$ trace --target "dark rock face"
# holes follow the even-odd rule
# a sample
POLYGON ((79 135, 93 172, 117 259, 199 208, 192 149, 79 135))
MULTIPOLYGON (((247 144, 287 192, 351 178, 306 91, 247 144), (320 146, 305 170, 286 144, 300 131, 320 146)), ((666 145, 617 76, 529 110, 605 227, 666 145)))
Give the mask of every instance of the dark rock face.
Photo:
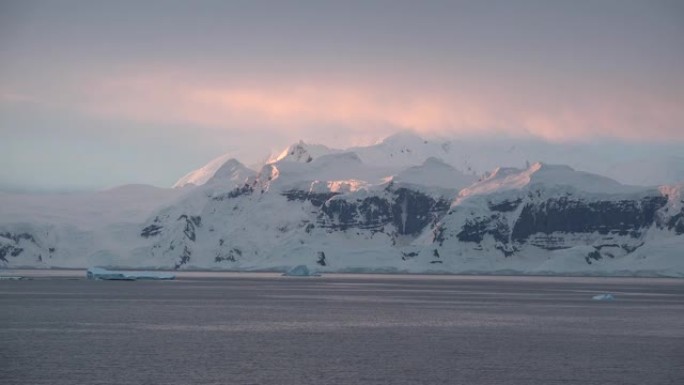
POLYGON ((667 226, 668 230, 676 231, 674 232, 678 235, 680 235, 684 234, 684 207, 681 212, 671 217, 667 222, 667 226))
POLYGON ((221 201, 235 198, 246 195, 251 195, 254 191, 254 187, 249 184, 244 184, 242 187, 238 187, 227 193, 223 194, 217 196, 212 198, 212 200, 217 201, 221 201))
MULTIPOLYGON (((587 234, 596 233, 609 238, 615 235, 630 236, 634 241, 619 245, 614 243, 596 246, 596 251, 586 256, 587 264, 612 255, 608 248, 628 253, 632 252, 643 244, 637 241, 644 231, 658 222, 658 213, 667 203, 667 196, 647 196, 637 199, 609 200, 585 200, 569 196, 557 197, 536 201, 538 197, 530 196, 526 203, 519 199, 496 203, 488 202, 489 214, 468 217, 455 237, 462 242, 481 243, 486 236, 491 236, 496 242, 494 247, 507 256, 515 254, 523 243, 550 251, 568 248, 574 245, 565 234, 587 234), (517 217, 511 218, 512 212, 522 204, 525 204, 517 217), (508 225, 514 221, 513 227, 508 225)), ((664 226, 677 232, 677 226, 681 226, 684 233, 684 221, 679 214, 670 218, 664 226)), ((435 242, 444 242, 444 231, 440 228, 435 228, 435 242)))
POLYGON ((448 202, 444 200, 436 200, 420 192, 404 188, 400 188, 394 192, 395 198, 392 207, 393 223, 398 229, 400 234, 409 234, 416 235, 422 231, 426 226, 446 212, 449 206, 448 202))
POLYGON ((185 246, 183 252, 180 257, 179 261, 175 264, 174 269, 177 270, 182 266, 186 264, 190 261, 192 253, 191 254, 190 248, 189 250, 187 246, 185 246))
POLYGON ((585 262, 586 260, 587 264, 592 264, 592 260, 595 261, 602 259, 602 255, 601 254, 598 250, 595 250, 591 252, 585 257, 585 262))
POLYGON ((3 237, 11 240, 15 242, 15 243, 19 243, 22 240, 26 240, 32 242, 32 243, 36 243, 35 239, 31 234, 27 233, 19 233, 3 232, 5 233, 0 233, 0 237, 3 237))
POLYGON ((403 188, 399 188, 391 193, 389 197, 373 196, 353 201, 342 199, 330 199, 321 208, 322 214, 319 218, 322 226, 336 230, 345 230, 352 228, 380 230, 387 224, 392 224, 397 230, 397 234, 408 235, 417 235, 429 224, 442 216, 448 208, 449 204, 446 200, 433 198, 418 191, 403 188))
POLYGON ((402 252, 402 260, 409 260, 409 259, 417 257, 419 254, 419 253, 415 251, 410 251, 412 252, 402 252))
POLYGON ((22 253, 23 249, 15 246, 13 245, 2 245, 4 246, 0 246, 0 261, 8 262, 7 257, 8 256, 16 257, 22 253))
POLYGON ((516 210, 519 206, 522 201, 521 197, 514 200, 504 200, 500 202, 495 202, 489 201, 488 206, 491 211, 506 212, 510 212, 516 210))
POLYGON ((35 239, 32 234, 26 233, 19 233, 3 232, 5 233, 0 233, 0 237, 4 238, 12 242, 11 243, 0 245, 0 261, 8 262, 7 257, 17 257, 24 252, 24 248, 18 245, 22 241, 31 243, 37 246, 38 245, 35 239))
POLYGON ((190 216, 183 214, 178 219, 178 221, 185 220, 185 224, 184 233, 187 238, 194 242, 196 239, 196 228, 201 226, 201 216, 190 216))
POLYGON ((288 201, 310 201, 314 206, 319 207, 323 205, 327 201, 333 197, 340 194, 333 192, 316 193, 299 190, 290 190, 283 193, 283 196, 287 197, 288 201))
POLYGON ((679 219, 673 227, 677 235, 681 235, 684 234, 684 218, 680 217, 679 219))
POLYGON ((546 234, 541 233, 537 233, 529 237, 526 241, 529 244, 536 247, 550 251, 566 249, 571 247, 563 236, 557 236, 546 234))
POLYGON ((650 226, 654 223, 656 212, 667 203, 667 198, 662 196, 653 196, 635 200, 603 201, 591 201, 587 202, 566 197, 552 198, 537 204, 529 203, 525 205, 512 230, 512 240, 518 242, 524 242, 532 235, 538 233, 550 234, 554 232, 577 233, 587 233, 598 232, 602 234, 609 234, 630 235, 635 238, 641 237, 641 230, 650 226))
POLYGON ((497 242, 508 243, 510 239, 510 228, 503 215, 496 213, 488 217, 482 217, 468 218, 460 231, 457 235, 458 240, 464 242, 474 242, 478 243, 482 241, 487 234, 492 235, 497 242))
POLYGON ((146 238, 148 238, 152 236, 156 236, 160 234, 164 226, 152 224, 142 229, 140 236, 146 238))
POLYGON ((364 224, 363 228, 379 229, 391 221, 392 211, 391 202, 378 196, 374 196, 364 199, 358 206, 358 208, 361 218, 360 222, 364 224))
POLYGON ((321 251, 317 253, 319 254, 318 255, 316 263, 322 266, 326 266, 327 265, 325 253, 321 251))
POLYGON ((222 262, 226 261, 231 262, 236 262, 238 258, 242 256, 242 251, 238 248, 233 248, 228 251, 228 253, 218 253, 215 258, 215 262, 222 262))
POLYGON ((149 225, 143 228, 141 232, 140 236, 146 238, 152 237, 161 234, 163 227, 160 223, 162 223, 162 218, 161 220, 159 216, 156 216, 152 224, 149 225))
POLYGON ((461 231, 457 235, 458 240, 464 242, 473 242, 477 243, 481 242, 484 238, 484 236, 488 233, 487 229, 491 220, 490 218, 486 217, 476 217, 474 218, 468 218, 463 226, 461 231))
POLYGON ((361 225, 358 220, 358 204, 341 199, 335 199, 337 200, 332 200, 323 205, 322 210, 325 215, 330 219, 331 224, 327 226, 323 224, 323 227, 328 227, 344 231, 345 230, 356 225, 361 225))

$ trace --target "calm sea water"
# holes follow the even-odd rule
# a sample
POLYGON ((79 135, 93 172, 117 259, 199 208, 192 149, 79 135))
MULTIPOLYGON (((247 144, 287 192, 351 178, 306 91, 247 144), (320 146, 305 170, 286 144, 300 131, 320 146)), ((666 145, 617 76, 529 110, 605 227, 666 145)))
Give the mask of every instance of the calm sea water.
POLYGON ((280 277, 274 274, 185 273, 175 281, 85 281, 66 271, 25 281, 0 281, 0 384, 463 384, 684 384, 684 281, 660 279, 368 276, 334 275, 315 278, 280 277), (593 294, 612 292, 617 300, 610 302, 591 301, 593 294))

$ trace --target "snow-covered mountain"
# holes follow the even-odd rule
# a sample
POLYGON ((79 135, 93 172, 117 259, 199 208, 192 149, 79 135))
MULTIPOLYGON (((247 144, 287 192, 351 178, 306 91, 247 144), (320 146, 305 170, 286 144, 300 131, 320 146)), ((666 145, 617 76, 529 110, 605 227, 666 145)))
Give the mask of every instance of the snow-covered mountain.
POLYGON ((456 257, 449 262, 458 264, 471 262, 475 271, 495 269, 519 271, 521 263, 527 265, 526 273, 552 273, 556 271, 566 271, 589 274, 629 273, 658 274, 667 271, 681 271, 682 257, 681 252, 672 252, 673 245, 684 246, 684 225, 681 196, 682 185, 664 187, 657 189, 621 185, 605 177, 575 171, 568 167, 534 164, 527 170, 499 169, 486 179, 462 190, 445 217, 424 240, 427 244, 436 242, 456 257))
MULTIPOLYGON (((426 139, 409 132, 399 132, 373 145, 339 149, 300 141, 271 156, 263 163, 254 167, 258 170, 263 165, 287 159, 305 164, 320 156, 344 152, 353 152, 366 164, 391 170, 390 174, 398 172, 408 167, 421 165, 429 158, 435 158, 468 175, 481 177, 500 166, 526 168, 533 163, 564 164, 576 169, 610 177, 624 184, 644 185, 653 186, 676 183, 684 180, 684 159, 681 155, 684 149, 676 147, 656 147, 629 145, 608 142, 600 145, 591 145, 579 143, 552 143, 533 140, 503 138, 486 140, 430 138, 426 139)), ((189 184, 200 185, 206 182, 224 162, 234 156, 230 153, 213 160, 206 165, 184 176, 173 187, 181 187, 189 184)))
POLYGON ((447 143, 427 141, 407 133, 388 138, 377 145, 340 150, 298 142, 270 160, 257 173, 234 159, 219 159, 176 183, 185 188, 161 189, 137 186, 74 197, 0 195, 0 264, 12 267, 81 267, 100 265, 115 267, 250 270, 281 270, 303 263, 323 271, 371 271, 394 272, 644 275, 684 276, 684 184, 649 187, 626 186, 609 178, 560 165, 537 163, 522 168, 500 167, 479 176, 463 162, 464 158, 447 143))
POLYGON ((254 174, 255 172, 240 163, 231 156, 231 154, 225 154, 217 158, 216 158, 204 166, 187 174, 178 180, 173 186, 175 188, 180 188, 188 186, 194 186, 206 184, 220 169, 224 173, 228 172, 235 173, 236 178, 240 178, 244 175, 254 174))

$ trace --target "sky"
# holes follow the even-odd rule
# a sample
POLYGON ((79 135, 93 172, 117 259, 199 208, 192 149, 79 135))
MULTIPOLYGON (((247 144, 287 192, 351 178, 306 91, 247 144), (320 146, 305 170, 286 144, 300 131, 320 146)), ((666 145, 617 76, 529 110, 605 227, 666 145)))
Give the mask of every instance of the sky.
POLYGON ((299 139, 335 147, 369 144, 398 131, 413 131, 427 137, 528 140, 556 143, 624 143, 627 149, 640 145, 656 153, 660 145, 684 149, 684 2, 679 0, 509 1, 306 1, 44 0, 0 0, 0 190, 64 190, 99 189, 132 182, 170 187, 180 176, 227 152, 248 164, 255 164, 299 139))

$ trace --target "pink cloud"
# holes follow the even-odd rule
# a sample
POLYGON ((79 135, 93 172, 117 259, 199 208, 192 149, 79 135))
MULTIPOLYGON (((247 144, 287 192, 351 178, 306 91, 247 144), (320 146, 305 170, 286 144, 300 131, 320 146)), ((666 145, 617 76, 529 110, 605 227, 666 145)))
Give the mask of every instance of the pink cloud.
POLYGON ((509 86, 490 86, 483 92, 473 85, 452 89, 429 90, 369 82, 349 83, 320 80, 281 82, 251 80, 240 82, 216 81, 198 81, 194 77, 163 74, 116 77, 89 85, 86 99, 76 103, 80 109, 101 116, 162 123, 187 124, 215 129, 241 130, 247 127, 270 131, 306 132, 324 126, 341 127, 356 136, 396 128, 411 129, 424 134, 445 134, 534 136, 552 140, 583 140, 602 137, 636 140, 643 139, 684 140, 684 109, 681 105, 682 95, 667 98, 661 95, 624 87, 603 88, 592 92, 581 89, 554 93, 546 89, 522 89, 509 86))

